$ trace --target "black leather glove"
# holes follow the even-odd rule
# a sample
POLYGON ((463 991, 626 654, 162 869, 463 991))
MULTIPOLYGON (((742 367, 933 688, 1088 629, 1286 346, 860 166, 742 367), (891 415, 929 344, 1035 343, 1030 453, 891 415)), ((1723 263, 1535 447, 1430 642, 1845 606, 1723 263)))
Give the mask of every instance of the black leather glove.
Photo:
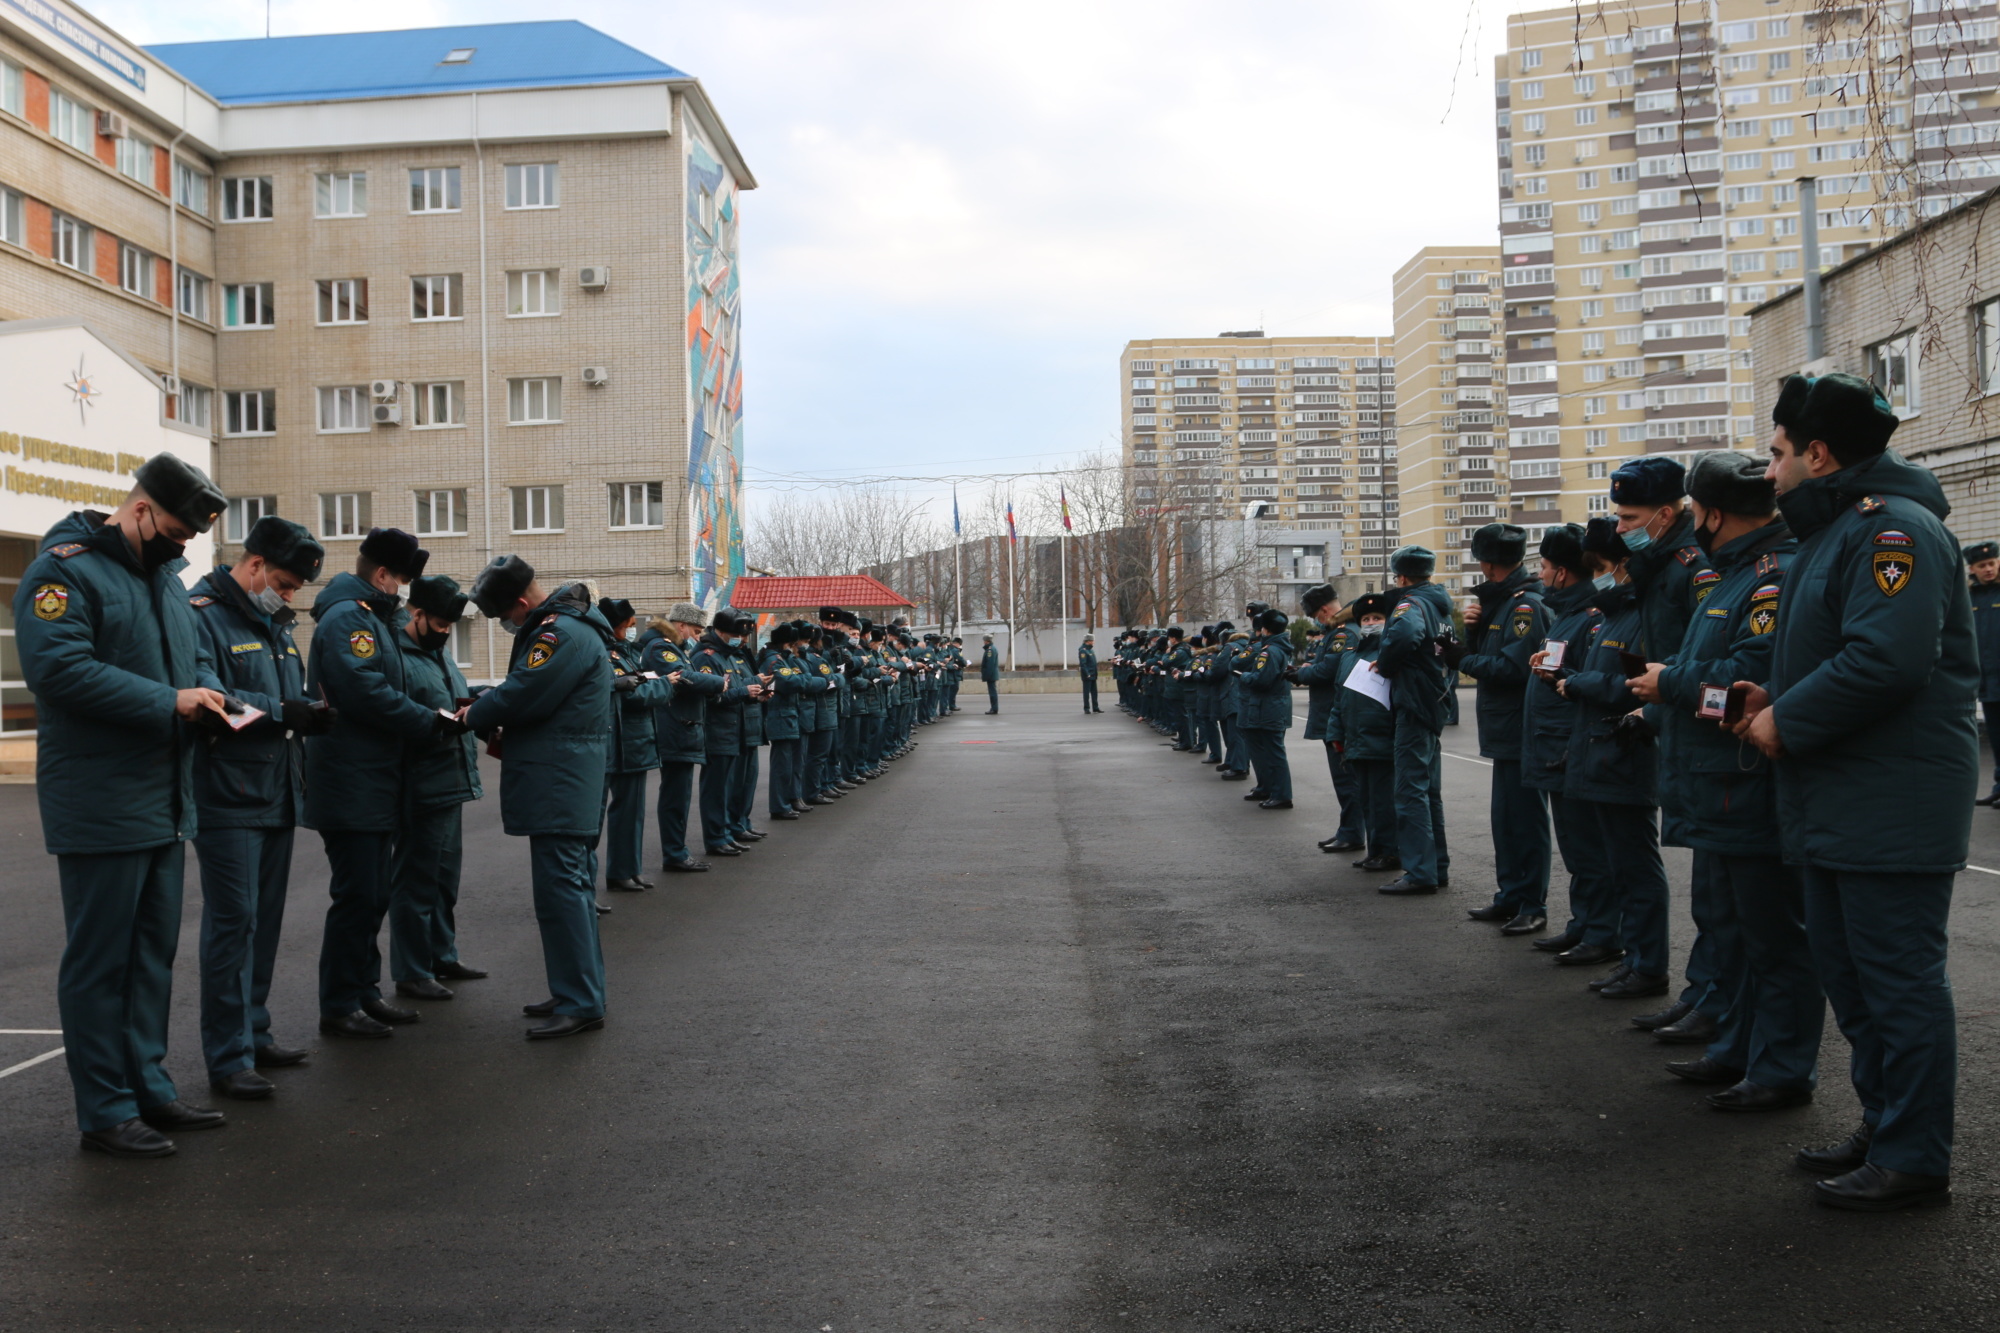
POLYGON ((1464 659, 1470 652, 1470 643, 1453 635, 1446 635, 1440 639, 1440 656, 1448 667, 1456 671, 1464 659))
POLYGON ((317 721, 313 702, 305 699, 285 699, 280 704, 280 720, 285 728, 299 734, 312 734, 317 721))
POLYGON ((464 735, 472 729, 469 725, 456 717, 436 714, 436 734, 441 739, 449 739, 464 735))
POLYGON ((639 676, 628 674, 614 675, 613 686, 614 691, 621 694, 628 694, 637 690, 642 682, 639 676))

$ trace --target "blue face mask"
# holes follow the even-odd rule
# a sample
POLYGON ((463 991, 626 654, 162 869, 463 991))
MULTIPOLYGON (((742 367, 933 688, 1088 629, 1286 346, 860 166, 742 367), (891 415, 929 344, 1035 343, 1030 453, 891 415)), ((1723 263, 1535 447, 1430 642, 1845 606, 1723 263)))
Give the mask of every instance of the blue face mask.
POLYGON ((1606 590, 1615 585, 1616 581, 1615 573, 1608 572, 1593 579, 1593 586, 1598 590, 1606 590))
POLYGON ((1652 538, 1644 527, 1639 527, 1624 532, 1620 535, 1628 550, 1635 553, 1644 550, 1652 544, 1652 538))

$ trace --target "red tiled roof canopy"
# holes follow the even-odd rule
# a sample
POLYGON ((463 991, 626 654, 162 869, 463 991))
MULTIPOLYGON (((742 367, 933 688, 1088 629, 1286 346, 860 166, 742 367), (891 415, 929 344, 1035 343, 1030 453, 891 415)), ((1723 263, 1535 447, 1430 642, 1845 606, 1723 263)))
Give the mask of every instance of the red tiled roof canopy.
POLYGON ((874 578, 864 575, 789 577, 742 576, 735 581, 731 605, 742 610, 774 610, 817 607, 824 605, 846 607, 905 607, 914 605, 874 578))

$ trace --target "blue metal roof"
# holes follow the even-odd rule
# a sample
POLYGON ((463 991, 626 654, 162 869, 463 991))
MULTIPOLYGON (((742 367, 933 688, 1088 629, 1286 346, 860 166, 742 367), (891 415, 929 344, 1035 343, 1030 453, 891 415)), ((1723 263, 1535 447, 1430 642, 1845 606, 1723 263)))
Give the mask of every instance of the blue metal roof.
POLYGON ((486 89, 632 82, 689 77, 681 71, 578 21, 553 21, 465 25, 407 30, 160 44, 146 49, 225 105, 317 101, 486 89), (443 63, 449 52, 472 47, 473 55, 462 63, 443 63))

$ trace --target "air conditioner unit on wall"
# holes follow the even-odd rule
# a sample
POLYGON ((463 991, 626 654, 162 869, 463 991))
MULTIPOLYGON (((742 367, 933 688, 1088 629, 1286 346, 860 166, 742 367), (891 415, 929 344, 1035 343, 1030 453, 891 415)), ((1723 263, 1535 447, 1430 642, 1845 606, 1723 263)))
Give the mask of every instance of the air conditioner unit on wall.
POLYGON ((584 384, 591 386, 601 386, 609 382, 609 368, 604 366, 584 366, 582 370, 582 379, 584 384))
POLYGON ((607 287, 610 279, 610 268, 605 265, 589 265, 580 267, 578 271, 579 286, 587 290, 601 290, 607 287))
POLYGON ((372 408, 372 419, 375 425, 400 425, 402 418, 402 410, 399 404, 387 403, 377 403, 372 408))
POLYGON ((169 396, 178 396, 181 392, 181 383, 178 377, 170 373, 161 375, 162 386, 164 393, 169 396))
POLYGON ((370 382, 370 392, 372 397, 378 401, 385 400, 392 401, 397 398, 401 382, 391 379, 375 379, 370 382))
POLYGON ((119 113, 101 109, 97 114, 97 132, 101 137, 122 138, 127 136, 129 127, 125 118, 119 113))

